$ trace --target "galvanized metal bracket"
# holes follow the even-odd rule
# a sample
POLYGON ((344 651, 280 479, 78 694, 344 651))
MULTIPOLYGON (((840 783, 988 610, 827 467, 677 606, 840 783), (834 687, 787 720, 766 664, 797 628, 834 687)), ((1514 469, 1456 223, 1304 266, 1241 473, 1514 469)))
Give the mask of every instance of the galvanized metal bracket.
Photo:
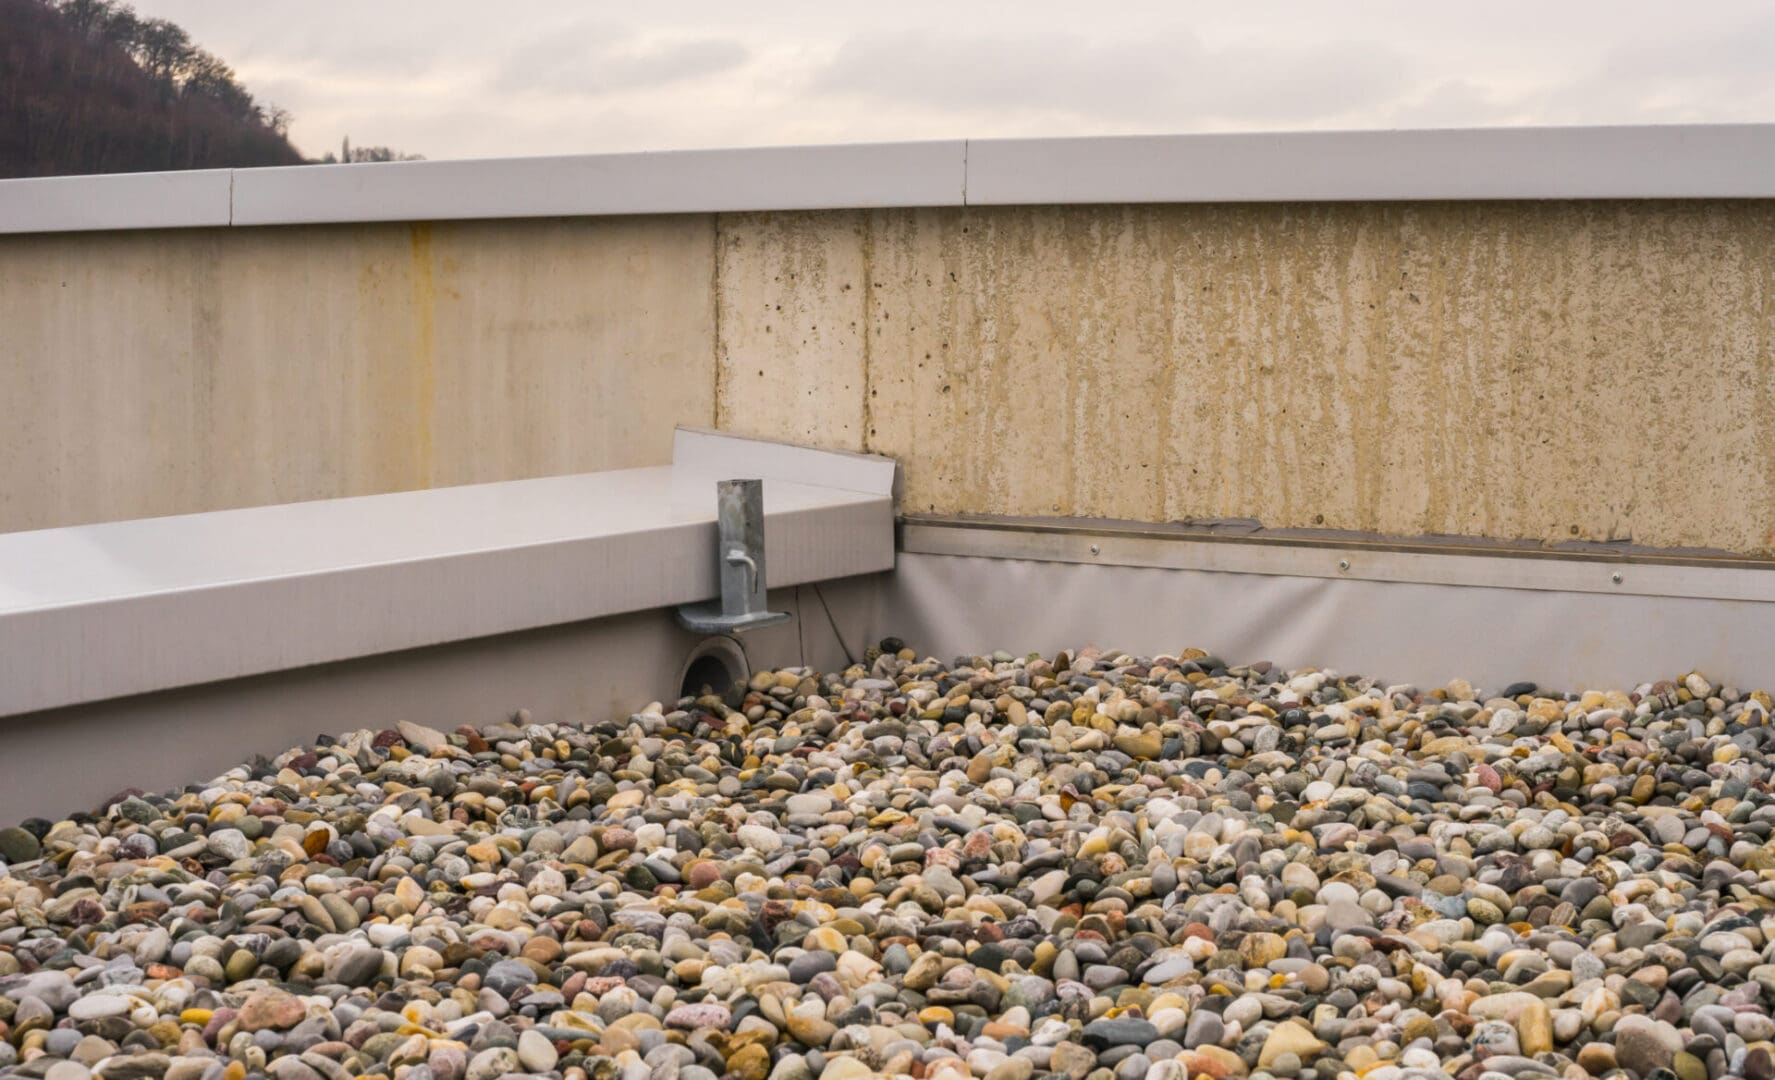
POLYGON ((762 479, 736 479, 717 482, 718 537, 717 564, 720 583, 720 601, 682 605, 676 610, 679 623, 691 631, 708 634, 731 634, 788 621, 789 613, 768 611, 767 606, 762 479))

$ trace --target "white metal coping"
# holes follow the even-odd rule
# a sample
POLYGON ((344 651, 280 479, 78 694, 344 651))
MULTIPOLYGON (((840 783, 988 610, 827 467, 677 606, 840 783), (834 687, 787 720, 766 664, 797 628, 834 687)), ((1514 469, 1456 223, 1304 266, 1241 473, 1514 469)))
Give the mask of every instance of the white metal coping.
POLYGON ((22 713, 709 599, 719 593, 715 559, 716 480, 744 477, 764 478, 768 583, 780 587, 891 569, 894 563, 894 463, 886 458, 811 450, 699 431, 678 432, 673 465, 0 534, 0 716, 22 713))
POLYGON ((1775 124, 1744 124, 1314 132, 941 141, 272 168, 0 180, 0 233, 184 227, 859 208, 1131 203, 1775 197, 1775 124))

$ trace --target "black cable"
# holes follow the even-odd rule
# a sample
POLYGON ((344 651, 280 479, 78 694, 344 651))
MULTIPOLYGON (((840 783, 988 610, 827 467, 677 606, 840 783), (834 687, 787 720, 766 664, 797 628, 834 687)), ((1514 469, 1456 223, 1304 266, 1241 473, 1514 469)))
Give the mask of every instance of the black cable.
POLYGON ((829 606, 818 583, 814 583, 813 587, 824 611, 836 639, 845 653, 848 665, 853 665, 857 663, 855 655, 849 649, 844 640, 842 633, 839 629, 829 606))
POLYGON ((797 628, 799 656, 801 667, 809 667, 805 645, 803 611, 802 586, 798 584, 795 588, 796 612, 795 616, 797 628))

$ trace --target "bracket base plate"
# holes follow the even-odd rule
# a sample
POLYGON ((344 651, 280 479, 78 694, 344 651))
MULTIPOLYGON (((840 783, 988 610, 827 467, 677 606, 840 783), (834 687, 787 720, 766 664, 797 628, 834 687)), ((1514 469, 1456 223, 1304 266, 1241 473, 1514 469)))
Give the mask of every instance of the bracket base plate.
POLYGON ((677 609, 676 616, 680 625, 693 632, 705 634, 732 634, 788 621, 792 617, 786 612, 757 611, 738 615, 725 615, 719 602, 680 605, 677 609))

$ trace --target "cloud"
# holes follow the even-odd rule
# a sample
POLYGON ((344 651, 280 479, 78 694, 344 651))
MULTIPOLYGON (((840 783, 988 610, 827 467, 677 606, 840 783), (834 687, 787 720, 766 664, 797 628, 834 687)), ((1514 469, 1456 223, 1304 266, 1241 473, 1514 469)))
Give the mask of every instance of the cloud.
POLYGON ((1081 19, 1077 0, 900 0, 894 5, 857 6, 821 0, 772 0, 748 6, 717 0, 622 8, 573 0, 529 0, 509 18, 493 19, 469 0, 267 0, 232 5, 209 0, 133 0, 143 13, 171 17, 236 68, 250 90, 294 111, 297 144, 312 154, 334 147, 343 135, 437 158, 816 142, 1297 128, 1775 120, 1775 87, 1765 58, 1775 54, 1775 15, 1764 0, 1717 0, 1681 8, 1660 0, 1493 0, 1482 7, 1388 0, 1330 6, 1319 0, 1272 0, 1260 5, 1203 0, 1121 0, 1100 19, 1081 19))
POLYGON ((1612 46, 1591 71, 1548 93, 1546 100, 1547 115, 1564 122, 1595 122, 1597 118, 1629 111, 1644 122, 1687 121, 1768 120, 1775 116, 1775 80, 1770 79, 1771 57, 1775 55, 1775 14, 1760 14, 1719 27, 1692 28, 1657 41, 1612 46))
POLYGON ((1381 126, 1435 128, 1478 126, 1506 126, 1531 122, 1533 118, 1524 103, 1495 88, 1462 78, 1442 80, 1399 101, 1376 116, 1376 123, 1381 126))
POLYGON ((657 87, 729 71, 746 63, 751 52, 741 41, 720 37, 640 39, 625 29, 594 23, 582 23, 572 27, 555 28, 516 47, 490 81, 489 89, 497 92, 544 93, 590 97, 657 87))
POLYGON ((969 38, 918 32, 859 36, 846 40, 811 81, 812 92, 850 95, 861 100, 966 111, 991 110, 1009 114, 1052 112, 1173 129, 1230 122, 1271 124, 1346 117, 1395 99, 1413 86, 1409 59, 1387 46, 1359 41, 1289 48, 1248 45, 1205 46, 1193 33, 1175 31, 1108 41, 1082 41, 1070 35, 1017 33, 969 38))

